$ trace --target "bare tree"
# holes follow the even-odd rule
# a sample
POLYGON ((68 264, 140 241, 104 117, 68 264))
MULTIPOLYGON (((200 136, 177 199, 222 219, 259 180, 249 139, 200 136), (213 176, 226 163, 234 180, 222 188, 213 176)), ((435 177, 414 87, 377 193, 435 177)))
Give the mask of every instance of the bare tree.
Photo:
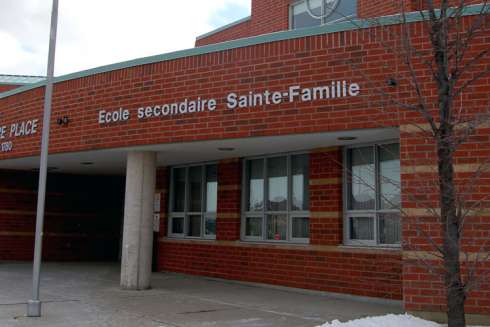
MULTIPOLYGON (((417 233, 422 235, 433 251, 433 256, 442 262, 441 267, 434 266, 432 260, 422 257, 417 261, 431 273, 442 277, 445 287, 449 327, 465 327, 465 303, 468 292, 476 288, 489 273, 481 270, 481 263, 489 260, 488 243, 479 244, 480 251, 464 253, 462 244, 465 224, 469 216, 478 216, 479 212, 488 206, 488 195, 475 200, 475 190, 483 174, 487 171, 488 159, 481 162, 472 172, 472 176, 459 181, 455 173, 456 152, 475 135, 478 129, 488 123, 489 111, 488 102, 476 112, 457 104, 464 92, 471 89, 479 82, 490 75, 488 32, 490 7, 485 2, 476 6, 470 6, 466 0, 448 1, 421 0, 419 4, 418 13, 421 17, 423 33, 430 48, 421 46, 413 41, 413 23, 409 23, 409 15, 405 11, 410 7, 400 0, 401 15, 397 18, 399 28, 385 27, 374 18, 370 22, 372 31, 383 45, 403 66, 398 72, 387 70, 389 86, 374 80, 360 69, 358 70, 376 93, 384 98, 382 109, 397 107, 402 111, 415 113, 416 118, 411 122, 418 137, 427 139, 434 146, 436 166, 433 172, 435 179, 427 178, 427 174, 421 177, 419 190, 407 195, 410 199, 425 206, 428 215, 441 226, 438 238, 422 228, 417 228, 417 233), (407 87, 412 96, 408 100, 392 92, 393 85, 403 85, 407 87), (438 200, 430 199, 430 194, 438 194, 438 200), (468 15, 469 9, 478 11, 468 15), (383 37, 387 33, 393 37, 383 37), (485 38, 487 42, 478 42, 485 38)), ((412 216, 402 211, 402 216, 412 216)))

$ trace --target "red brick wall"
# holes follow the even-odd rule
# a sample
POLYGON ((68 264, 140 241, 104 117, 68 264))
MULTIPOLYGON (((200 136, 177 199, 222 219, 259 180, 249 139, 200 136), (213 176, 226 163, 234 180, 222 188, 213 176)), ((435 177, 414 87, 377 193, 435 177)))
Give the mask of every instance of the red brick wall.
MULTIPOLYGON (((406 310, 417 311, 446 311, 445 303, 446 299, 443 280, 444 270, 441 260, 426 252, 435 253, 436 249, 430 243, 442 244, 444 226, 440 223, 438 204, 439 200, 436 169, 437 165, 435 147, 429 140, 428 133, 423 133, 416 128, 407 126, 402 129, 401 137, 402 197, 404 211, 403 222, 404 257, 403 272, 403 296, 406 310)), ((465 209, 472 209, 473 213, 468 213, 461 235, 461 245, 463 268, 463 282, 468 282, 468 270, 475 266, 478 279, 488 274, 490 264, 487 255, 490 251, 490 219, 487 202, 490 173, 487 168, 490 151, 490 129, 486 126, 479 129, 474 136, 470 137, 467 143, 456 152, 455 165, 455 182, 460 200, 465 202, 465 209), (476 204, 483 200, 480 205, 476 204), (477 175, 479 168, 481 172, 477 175)), ((466 303, 466 312, 476 314, 490 314, 490 279, 482 278, 474 291, 469 293, 466 303)))
MULTIPOLYGON (((411 8, 412 10, 416 10, 427 9, 428 8, 426 0, 411 0, 411 8)), ((465 6, 477 4, 484 3, 484 1, 480 0, 465 0, 464 3, 465 6)), ((449 2, 450 6, 459 6, 462 2, 457 0, 452 0, 450 1, 449 2)), ((441 1, 439 0, 435 0, 434 3, 435 8, 440 7, 441 3, 441 1)))
POLYGON ((408 12, 412 11, 412 6, 409 0, 405 2, 405 8, 402 8, 402 2, 398 0, 372 0, 364 1, 360 0, 358 3, 358 18, 369 18, 382 16, 391 15, 399 13, 403 11, 408 12))
MULTIPOLYGON (((124 187, 124 181, 119 178, 111 178, 49 174, 48 179, 44 232, 43 259, 51 261, 84 260, 117 260, 119 245, 120 221, 122 217, 122 206, 124 187)), ((28 172, 0 171, 0 260, 32 260, 34 244, 35 221, 37 198, 37 174, 28 172)))
MULTIPOLYGON (((56 84, 54 90, 51 152, 56 153, 141 145, 203 140, 336 131, 342 130, 396 126, 420 118, 415 114, 386 107, 374 88, 364 81, 369 79, 383 86, 390 76, 395 76, 399 82, 399 87, 385 89, 400 101, 410 101, 409 82, 400 59, 390 53, 380 42, 380 37, 391 43, 397 42, 396 33, 389 32, 393 27, 385 27, 389 31, 381 34, 383 27, 341 32, 276 42, 166 61, 93 75, 56 84), (250 108, 232 111, 227 109, 222 101, 229 92, 241 92, 271 90, 283 90, 292 85, 311 87, 327 84, 336 79, 359 82, 362 90, 359 97, 331 99, 327 101, 284 103, 266 108, 250 108), (139 121, 135 118, 137 107, 181 101, 186 98, 194 99, 198 97, 219 99, 218 110, 190 115, 177 115, 161 119, 139 121), (117 110, 122 107, 128 108, 133 116, 130 121, 104 126, 98 124, 98 110, 117 110), (68 115, 71 123, 64 127, 55 124, 56 118, 68 115)), ((42 119, 43 87, 25 92, 0 99, 0 109, 3 125, 34 118, 42 119)), ((0 159, 34 155, 38 153, 40 137, 39 133, 14 139, 14 151, 0 154, 0 159)), ((481 102, 489 98, 485 80, 480 80, 478 87, 471 90, 473 99, 467 102, 466 110, 479 110, 481 102)), ((413 24, 413 35, 420 47, 427 46, 425 33, 420 24, 413 24)), ((468 53, 472 54, 485 44, 485 38, 476 38, 468 53)), ((424 92, 430 92, 432 84, 424 83, 424 92)), ((484 65, 474 69, 484 69, 484 65)))
MULTIPOLYGON (((435 274, 428 269, 426 265, 431 266, 431 270, 435 270, 442 271, 442 260, 436 260, 426 259, 425 263, 421 265, 421 260, 417 258, 405 258, 403 262, 403 298, 406 311, 446 312, 446 293, 444 290, 444 283, 441 273, 435 274)), ((487 277, 479 282, 474 290, 469 293, 465 305, 465 310, 467 314, 477 314, 488 315, 490 311, 490 283, 487 277)), ((476 272, 480 276, 488 275, 490 268, 490 264, 487 260, 480 263, 476 272)), ((467 274, 468 271, 467 267, 473 265, 472 263, 462 270, 467 274)), ((480 255, 484 258, 487 253, 480 255)))
POLYGON ((240 242, 241 192, 241 169, 240 160, 236 159, 219 162, 217 241, 189 241, 168 239, 161 235, 159 250, 159 269, 171 271, 254 282, 260 282, 287 286, 392 299, 401 299, 401 252, 396 250, 349 250, 337 246, 342 243, 342 225, 341 188, 342 173, 341 164, 341 148, 332 148, 312 151, 310 158, 310 233, 311 245, 260 245, 247 242, 240 242))
MULTIPOLYGON (((258 108, 232 111, 223 108, 224 104, 220 101, 218 110, 191 115, 178 115, 162 119, 140 121, 136 120, 136 109, 141 106, 181 101, 185 98, 208 97, 225 98, 228 92, 254 90, 258 92, 266 88, 281 90, 295 84, 307 86, 321 85, 337 78, 362 82, 359 76, 345 59, 362 56, 367 63, 366 69, 377 68, 380 50, 365 32, 357 41, 357 30, 301 39, 284 41, 193 57, 179 59, 114 71, 56 84, 54 88, 53 119, 50 149, 54 153, 150 144, 217 139, 332 131, 355 128, 363 128, 398 125, 400 116, 369 109, 377 105, 365 97, 336 99, 314 103, 284 103, 263 111, 258 108), (98 125, 98 113, 100 109, 117 110, 121 107, 130 108, 133 117, 131 121, 105 126, 98 125), (56 118, 67 114, 72 122, 64 128, 55 123, 56 118)), ((39 88, 1 99, 0 106, 4 123, 8 124, 24 119, 41 118, 43 89, 39 88)), ((15 152, 0 154, 0 159, 14 157, 34 155, 38 150, 40 134, 14 139, 15 152)), ((364 83, 362 94, 369 94, 368 86, 364 83)))
POLYGON ((310 244, 333 245, 337 245, 343 242, 342 229, 342 152, 341 148, 331 148, 315 151, 310 154, 310 210, 311 214, 310 223, 310 244))
POLYGON ((252 0, 252 14, 251 35, 257 35, 266 34, 289 29, 289 8, 290 0, 252 0))
MULTIPOLYGON (((358 18, 370 18, 389 15, 392 15, 403 12, 409 12, 428 8, 425 0, 417 0, 405 1, 405 5, 403 6, 401 1, 397 0, 358 0, 358 18)), ((465 1, 465 6, 482 3, 482 0, 471 0, 469 1, 465 1)), ((460 3, 460 1, 453 1, 449 3, 453 6, 458 6, 460 3)), ((434 1, 435 8, 440 7, 440 1, 434 1)))
POLYGON ((233 159, 231 160, 221 161, 218 166, 218 195, 217 230, 216 240, 240 240, 240 234, 241 200, 242 167, 240 159, 233 159))
POLYGON ((392 299, 401 299, 401 256, 399 252, 344 249, 325 247, 297 246, 281 246, 249 244, 230 242, 182 241, 166 239, 160 243, 161 259, 161 269, 171 271, 251 282, 257 282, 301 288, 392 299))
POLYGON ((196 41, 196 46, 200 46, 234 40, 247 37, 287 30, 289 29, 289 8, 290 0, 252 0, 251 19, 238 25, 233 26, 223 31, 218 32, 214 34, 196 41))
MULTIPOLYGON (((293 0, 252 0, 252 12, 251 19, 248 21, 216 33, 196 41, 196 46, 200 46, 228 41, 253 36, 288 30, 289 28, 289 7, 293 0)), ((423 9, 427 9, 424 0, 407 0, 403 6, 400 0, 358 0, 357 16, 360 18, 371 18, 397 14, 403 12, 409 12, 423 9)), ((482 0, 465 1, 465 5, 469 5, 482 3, 482 0)), ((451 3, 454 6, 460 5, 458 0, 451 3)), ((440 2, 436 1, 435 6, 440 6, 440 2)))
POLYGON ((239 24, 196 41, 196 46, 200 46, 228 41, 248 37, 280 31, 283 31, 289 29, 289 6, 290 0, 252 0, 251 20, 239 24))

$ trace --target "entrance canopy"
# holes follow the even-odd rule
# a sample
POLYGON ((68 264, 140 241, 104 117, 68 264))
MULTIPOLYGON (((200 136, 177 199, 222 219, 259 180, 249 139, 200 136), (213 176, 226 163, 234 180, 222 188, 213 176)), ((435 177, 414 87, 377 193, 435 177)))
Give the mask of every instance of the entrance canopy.
MULTIPOLYGON (((157 166, 166 166, 218 160, 230 158, 244 157, 305 150, 335 146, 341 146, 366 143, 399 138, 399 128, 381 128, 379 129, 368 129, 322 133, 290 135, 221 140, 177 143, 92 151, 72 153, 54 154, 49 156, 49 166, 52 172, 88 174, 124 175, 126 167, 127 151, 152 151, 157 152, 157 166)), ((29 157, 0 161, 0 169, 31 170, 37 169, 39 164, 39 157, 29 157)))

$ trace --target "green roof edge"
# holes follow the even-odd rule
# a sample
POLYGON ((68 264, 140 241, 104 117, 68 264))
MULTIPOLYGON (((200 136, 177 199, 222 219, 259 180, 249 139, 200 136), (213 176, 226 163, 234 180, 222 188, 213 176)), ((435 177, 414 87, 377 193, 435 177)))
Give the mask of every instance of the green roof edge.
MULTIPOLYGON (((357 20, 350 22, 344 22, 331 25, 325 25, 307 28, 283 31, 235 40, 163 54, 140 58, 122 62, 98 67, 61 76, 54 78, 54 83, 62 82, 79 78, 87 77, 92 75, 149 64, 193 56, 206 54, 261 44, 292 39, 358 29, 367 28, 375 26, 383 26, 399 24, 402 15, 385 16, 371 19, 357 20)), ((27 85, 8 91, 0 93, 0 99, 40 87, 45 85, 45 81, 39 82, 27 85)), ((465 7, 464 16, 474 15, 480 13, 483 9, 488 12, 490 7, 480 4, 465 7)), ((407 23, 422 21, 424 17, 418 12, 410 12, 405 15, 407 23)))
POLYGON ((211 36, 220 32, 228 29, 235 26, 248 21, 251 20, 251 16, 246 16, 248 17, 245 17, 235 21, 228 24, 215 29, 209 32, 203 34, 196 37, 196 40, 200 40, 207 37, 211 36))
MULTIPOLYGON (((35 83, 27 83, 29 82, 22 83, 16 82, 14 83, 0 82, 0 85, 9 85, 18 86, 31 85, 35 83)), ((39 82, 34 82, 37 83, 39 82)), ((0 95, 2 94, 1 92, 0 95)))

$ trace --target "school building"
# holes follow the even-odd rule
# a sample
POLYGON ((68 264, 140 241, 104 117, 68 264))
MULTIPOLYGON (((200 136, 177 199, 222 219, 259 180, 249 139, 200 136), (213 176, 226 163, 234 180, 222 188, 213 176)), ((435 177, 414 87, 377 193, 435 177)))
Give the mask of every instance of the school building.
MULTIPOLYGON (((109 65, 56 78, 54 86, 43 261, 121 261, 121 287, 129 289, 148 289, 151 271, 167 271, 345 294, 376 299, 402 301, 405 310, 432 318, 444 311, 445 294, 442 282, 419 262, 421 257, 435 266, 440 264, 425 234, 439 241, 441 228, 433 213, 437 211, 438 194, 430 185, 436 178, 435 146, 422 130, 427 122, 419 114, 398 107, 377 91, 381 89, 399 102, 410 102, 416 95, 409 81, 404 59, 385 46, 400 46, 400 2, 395 0, 349 0, 327 1, 252 0, 251 16, 196 38, 196 48, 109 65), (310 13, 322 12, 321 19, 310 13)), ((0 75, 0 260, 32 260, 44 93, 43 77, 0 75)), ((490 155, 490 128, 484 124, 455 154, 456 181, 463 183, 490 155)), ((490 210, 468 217, 463 235, 463 250, 473 256, 490 250, 490 210)), ((470 113, 489 106, 489 77, 476 81, 456 103, 470 113)), ((420 1, 404 1, 412 43, 422 49, 430 49, 429 38, 419 13, 420 1)), ((490 285, 487 279, 469 294, 466 310, 470 317, 487 320, 490 315, 490 285)), ((482 170, 472 197, 481 199, 490 194, 490 173, 482 170)), ((433 83, 425 70, 417 69, 425 94, 435 100, 433 83)), ((465 10, 464 25, 472 22, 481 10, 479 0, 465 10)), ((467 52, 476 53, 490 42, 488 34, 474 39, 467 52)), ((481 262, 480 272, 490 270, 490 261, 481 262)))

